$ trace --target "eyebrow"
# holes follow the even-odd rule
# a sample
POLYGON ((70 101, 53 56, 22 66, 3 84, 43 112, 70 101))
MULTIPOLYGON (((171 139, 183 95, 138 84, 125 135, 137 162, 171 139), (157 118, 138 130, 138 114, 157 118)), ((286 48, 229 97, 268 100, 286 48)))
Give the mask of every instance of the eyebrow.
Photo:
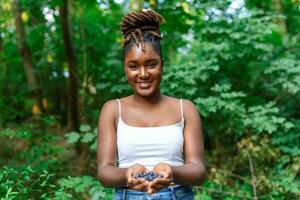
POLYGON ((135 64, 138 62, 134 60, 130 60, 129 62, 128 60, 128 64, 132 64, 130 63, 135 64))
POLYGON ((156 63, 157 59, 147 59, 146 62, 154 62, 155 61, 156 63))
MULTIPOLYGON (((148 59, 144 62, 154 62, 155 61, 156 63, 157 59, 151 58, 152 59, 148 59)), ((127 62, 129 63, 127 64, 133 63, 131 64, 135 64, 139 62, 136 60, 131 60, 127 62)))

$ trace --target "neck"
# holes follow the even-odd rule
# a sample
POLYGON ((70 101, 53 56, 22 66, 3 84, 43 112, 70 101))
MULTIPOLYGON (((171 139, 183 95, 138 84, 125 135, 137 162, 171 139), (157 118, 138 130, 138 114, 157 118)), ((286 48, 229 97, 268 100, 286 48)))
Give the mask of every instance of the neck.
POLYGON ((133 98, 138 104, 149 105, 157 104, 158 103, 162 100, 163 96, 160 91, 157 91, 156 93, 150 96, 142 96, 135 94, 134 93, 133 98))

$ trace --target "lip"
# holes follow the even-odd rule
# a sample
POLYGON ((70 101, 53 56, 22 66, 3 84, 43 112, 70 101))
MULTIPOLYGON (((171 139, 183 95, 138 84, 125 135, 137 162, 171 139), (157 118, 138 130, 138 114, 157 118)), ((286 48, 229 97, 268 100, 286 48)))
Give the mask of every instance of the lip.
POLYGON ((137 81, 136 83, 139 87, 145 89, 143 88, 147 88, 150 87, 153 81, 137 81))
POLYGON ((137 81, 137 83, 149 83, 153 81, 151 81, 137 81))

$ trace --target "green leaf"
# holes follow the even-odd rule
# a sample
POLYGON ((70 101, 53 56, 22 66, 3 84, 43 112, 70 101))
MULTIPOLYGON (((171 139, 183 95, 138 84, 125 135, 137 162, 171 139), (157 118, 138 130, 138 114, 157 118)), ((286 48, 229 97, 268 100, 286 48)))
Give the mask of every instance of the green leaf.
POLYGON ((86 143, 88 143, 94 140, 95 139, 95 135, 91 133, 86 133, 82 136, 81 141, 81 142, 86 143))
POLYGON ((80 134, 76 132, 71 132, 64 135, 67 137, 67 143, 72 144, 76 143, 79 139, 80 138, 80 134))
POLYGON ((86 132, 91 130, 91 127, 90 126, 86 124, 82 124, 79 129, 80 129, 81 132, 86 132))
POLYGON ((94 152, 96 151, 97 147, 97 141, 96 139, 90 147, 90 150, 94 152))

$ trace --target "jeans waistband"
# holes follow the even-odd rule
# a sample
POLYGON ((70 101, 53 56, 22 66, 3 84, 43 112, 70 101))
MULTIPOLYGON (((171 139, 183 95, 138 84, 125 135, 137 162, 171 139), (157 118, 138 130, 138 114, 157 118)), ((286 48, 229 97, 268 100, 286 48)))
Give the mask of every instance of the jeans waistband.
POLYGON ((118 200, 139 199, 145 199, 150 200, 150 199, 154 200, 162 199, 166 199, 166 198, 174 200, 183 200, 181 199, 190 200, 194 200, 194 195, 192 190, 192 186, 173 185, 175 186, 170 186, 167 188, 165 188, 154 194, 150 195, 145 192, 135 190, 127 188, 116 188, 114 200, 118 200))
MULTIPOLYGON (((174 185, 175 186, 170 186, 167 188, 162 189, 158 192, 161 192, 159 193, 168 192, 181 189, 185 187, 192 187, 190 186, 174 185)), ((127 187, 122 187, 120 188, 116 188, 116 191, 121 191, 119 190, 124 191, 122 190, 126 189, 126 193, 130 193, 128 194, 132 193, 136 194, 141 193, 139 194, 144 194, 145 192, 134 190, 127 187)))

